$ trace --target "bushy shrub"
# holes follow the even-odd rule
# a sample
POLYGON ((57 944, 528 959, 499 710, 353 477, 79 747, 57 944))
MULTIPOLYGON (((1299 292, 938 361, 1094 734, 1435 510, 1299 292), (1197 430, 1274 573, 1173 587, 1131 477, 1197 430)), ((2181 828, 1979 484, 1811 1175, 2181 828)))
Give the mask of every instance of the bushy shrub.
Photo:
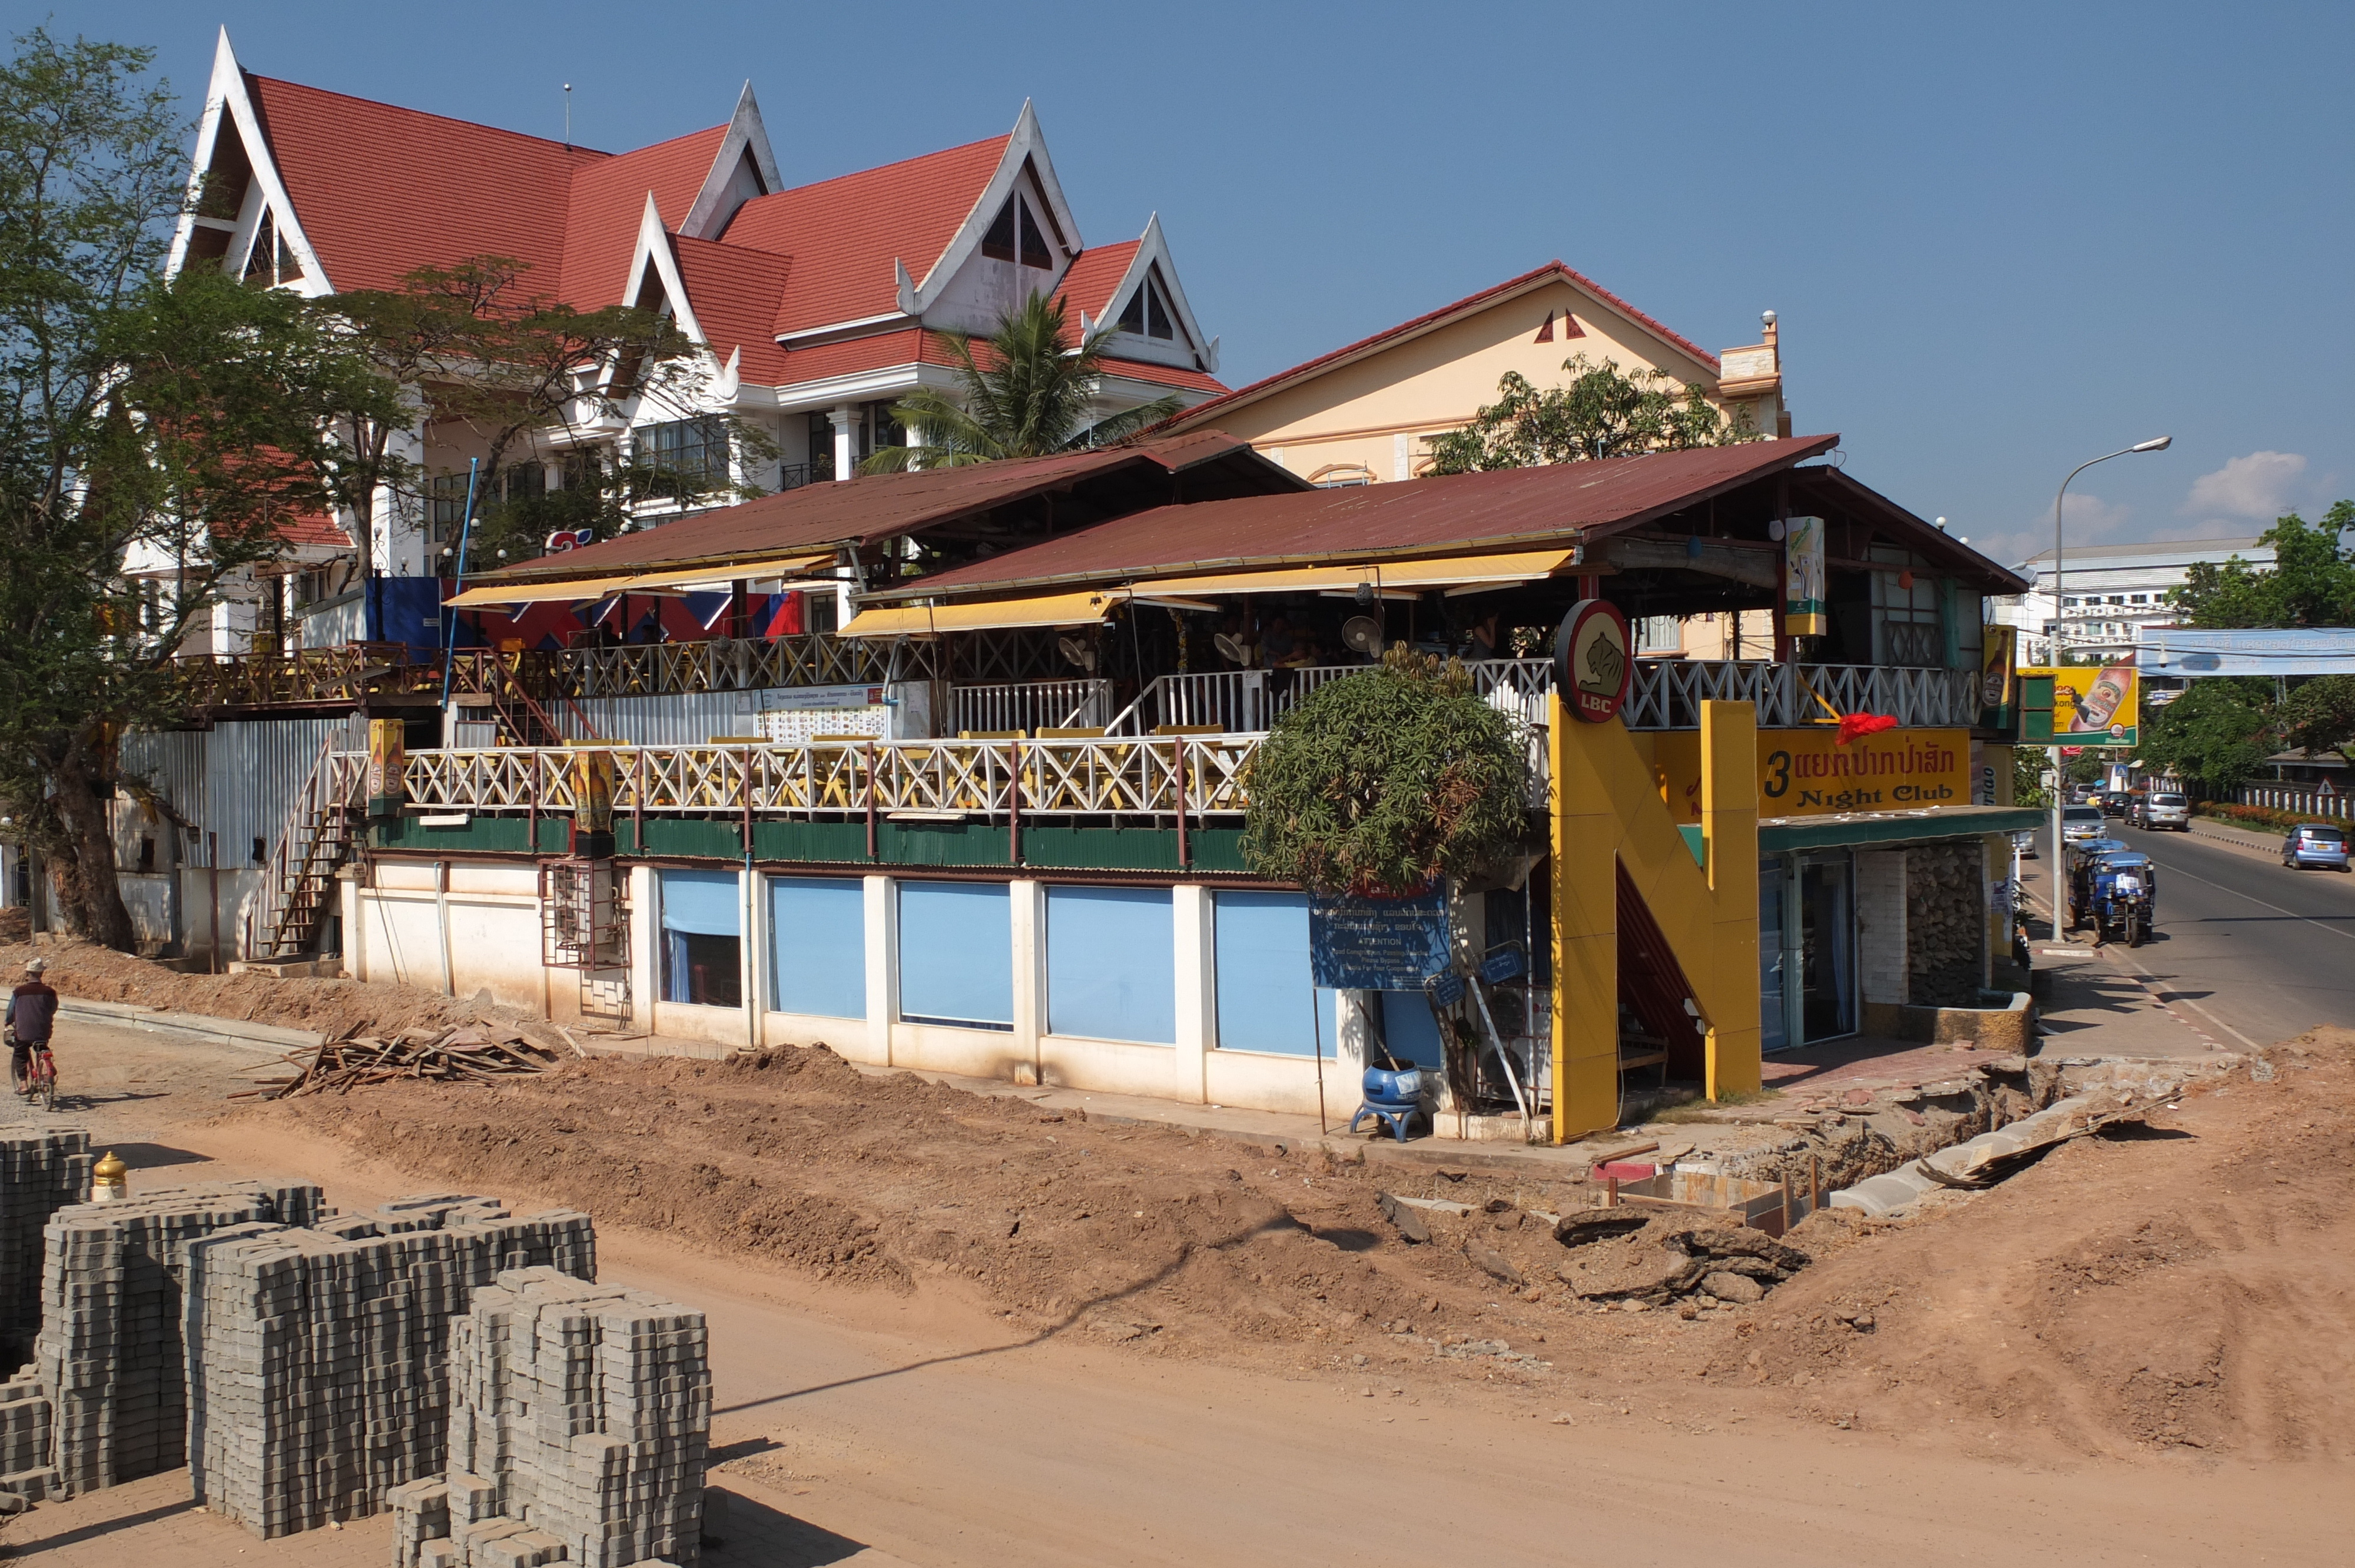
POLYGON ((1507 716, 1476 695, 1462 664, 1415 653, 1400 644, 1375 669, 1333 680, 1279 720, 1249 765, 1243 854, 1255 874, 1326 892, 1380 896, 1413 895, 1439 876, 1465 876, 1520 852, 1530 836, 1528 764, 1523 736, 1507 716))

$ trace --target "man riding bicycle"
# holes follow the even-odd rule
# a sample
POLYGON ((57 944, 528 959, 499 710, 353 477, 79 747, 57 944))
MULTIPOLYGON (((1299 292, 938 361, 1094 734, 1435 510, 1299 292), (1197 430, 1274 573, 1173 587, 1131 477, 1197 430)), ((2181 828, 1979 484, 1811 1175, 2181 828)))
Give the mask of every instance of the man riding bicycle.
POLYGON ((11 1048, 12 1083, 17 1093, 25 1092, 34 1049, 49 1044, 59 1000, 57 991, 44 981, 47 961, 37 957, 26 965, 26 980, 12 991, 5 1014, 5 1033, 11 1048))

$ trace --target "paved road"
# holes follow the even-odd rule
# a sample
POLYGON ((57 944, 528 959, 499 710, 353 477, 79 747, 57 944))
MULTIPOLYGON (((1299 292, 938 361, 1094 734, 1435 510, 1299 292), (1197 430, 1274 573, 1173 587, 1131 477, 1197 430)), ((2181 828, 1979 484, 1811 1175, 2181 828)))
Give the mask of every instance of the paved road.
MULTIPOLYGON (((2114 824, 2113 834, 2150 854, 2160 868, 2155 939, 2133 952, 2119 948, 2113 956, 2158 981, 2163 992, 2223 1028, 2228 1044, 2267 1044, 2321 1023, 2355 1026, 2355 874, 2284 869, 2276 861, 2192 835, 2136 832, 2114 824)), ((2030 890, 2041 907, 2044 855, 2026 865, 2030 890)), ((2040 918, 2030 927, 2041 946, 2047 928, 2040 918)))

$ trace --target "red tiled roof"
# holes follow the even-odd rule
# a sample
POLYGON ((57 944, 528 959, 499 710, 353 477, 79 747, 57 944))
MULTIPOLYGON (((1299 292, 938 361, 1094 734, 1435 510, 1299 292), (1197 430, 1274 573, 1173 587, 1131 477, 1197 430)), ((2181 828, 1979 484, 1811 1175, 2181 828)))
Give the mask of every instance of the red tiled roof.
POLYGON ((1532 270, 1188 409, 1158 428, 1167 429, 1194 428, 1231 409, 1383 346, 1473 312, 1549 278, 1557 276, 1575 285, 1695 357, 1713 372, 1719 368, 1719 358, 1558 260, 1532 270))
POLYGON ((602 153, 249 74, 248 88, 300 224, 337 290, 397 288, 403 274, 425 266, 487 253, 510 257, 529 264, 532 282, 542 291, 555 292, 563 269, 568 192, 573 173, 608 159, 602 153))
POLYGON ((563 301, 585 311, 628 302, 629 269, 647 196, 652 193, 664 225, 676 231, 706 180, 729 128, 723 124, 606 159, 581 169, 572 178, 568 206, 561 293, 563 301))
POLYGON ((1629 527, 1820 454, 1838 443, 1828 435, 1599 461, 1174 505, 1136 513, 922 579, 922 594, 994 594, 1053 585, 1115 582, 1182 571, 1262 567, 1338 558, 1359 561, 1572 540, 1593 529, 1629 527))
POLYGON ((1127 359, 1107 358, 1101 362, 1105 373, 1180 389, 1205 392, 1215 396, 1227 391, 1224 384, 1209 375, 1195 369, 1177 367, 1127 359))
POLYGON ((741 373, 748 382, 775 385, 792 377, 787 354, 775 341, 771 327, 791 264, 786 257, 674 235, 671 241, 692 313, 716 358, 724 365, 734 349, 742 349, 741 373))
POLYGON ((1113 304, 1112 296, 1131 264, 1142 242, 1134 240, 1087 249, 1069 266, 1056 296, 1065 302, 1067 316, 1076 332, 1082 311, 1088 315, 1092 328, 1101 328, 1113 304))
POLYGON ((353 544, 351 536, 325 514, 310 512, 278 519, 274 524, 274 531, 281 539, 292 546, 317 546, 336 549, 350 548, 353 544))
POLYGON ((887 313, 897 309, 895 259, 919 285, 950 244, 1002 160, 1010 136, 1001 136, 753 199, 741 207, 722 238, 726 244, 788 255, 794 264, 773 329, 781 334, 887 313))

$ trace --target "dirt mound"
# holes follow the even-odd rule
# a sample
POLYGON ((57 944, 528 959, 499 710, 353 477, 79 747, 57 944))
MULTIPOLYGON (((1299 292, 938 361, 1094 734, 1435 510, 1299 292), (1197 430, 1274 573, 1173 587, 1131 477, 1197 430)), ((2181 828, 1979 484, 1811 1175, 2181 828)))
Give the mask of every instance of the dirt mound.
POLYGON ((1923 1221, 1874 1231, 1848 1246, 1792 1235, 1821 1260, 1774 1297, 1754 1338, 1721 1352, 1711 1374, 1787 1389, 1802 1409, 1890 1432, 1953 1431, 2009 1448, 2041 1438, 2070 1452, 2112 1454, 2181 1446, 2255 1457, 2346 1457, 2355 1450, 2355 1033, 2331 1029, 2276 1047, 2253 1071, 2187 1094, 2179 1107, 2066 1145, 1994 1191, 1923 1221))
MULTIPOLYGON (((1431 1244, 1409 1245, 1382 1214, 1381 1185, 1403 1185, 1399 1172, 1189 1137, 1175 1129, 1102 1126, 1012 1097, 978 1096, 906 1075, 864 1075, 822 1047, 742 1054, 725 1062, 602 1058, 497 1087, 387 1085, 267 1107, 417 1173, 456 1183, 495 1181, 587 1208, 602 1222, 670 1233, 705 1248, 774 1258, 827 1280, 903 1290, 927 1276, 958 1279, 1004 1310, 1044 1324, 1082 1319, 1114 1339, 1138 1339, 1183 1326, 1188 1338, 1297 1340, 1433 1327, 1443 1306, 1461 1312, 1514 1285, 1475 1259, 1499 1246, 1525 1258, 1535 1304, 1575 1299, 1552 1283, 1550 1229, 1507 1199, 1474 1222, 1445 1218, 1431 1244)), ((1491 1188, 1425 1175, 1408 1179, 1487 1202, 1491 1188)))
POLYGON ((20 948, 0 942, 0 975, 12 979, 35 954, 48 959, 48 980, 64 997, 119 1002, 319 1032, 333 1038, 347 1032, 389 1033, 407 1028, 435 1028, 494 1018, 507 1022, 522 1016, 508 1009, 484 1006, 413 987, 307 978, 285 979, 259 974, 189 975, 85 941, 44 939, 37 944, 20 948))

